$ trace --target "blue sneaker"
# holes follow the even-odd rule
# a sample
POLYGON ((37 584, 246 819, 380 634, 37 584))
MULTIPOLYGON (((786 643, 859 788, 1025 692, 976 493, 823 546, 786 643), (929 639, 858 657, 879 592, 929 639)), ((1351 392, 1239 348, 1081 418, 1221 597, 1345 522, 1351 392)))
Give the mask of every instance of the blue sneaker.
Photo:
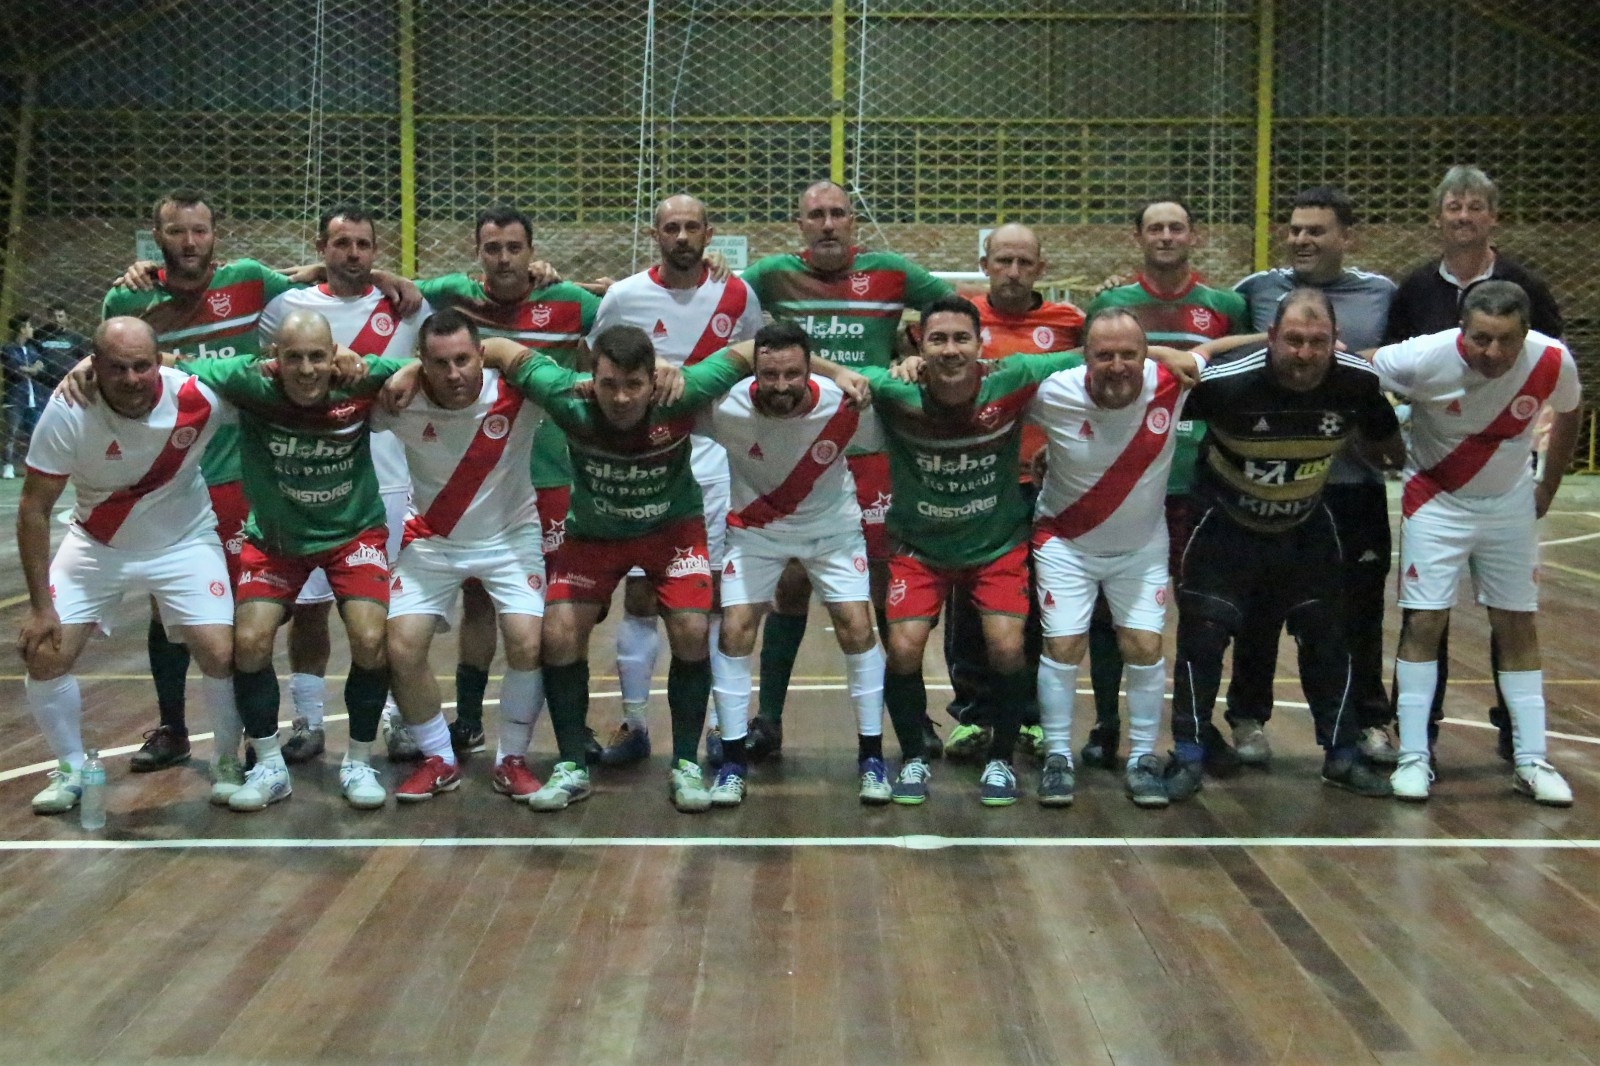
POLYGON ((730 807, 741 805, 746 789, 746 767, 735 763, 724 763, 718 768, 710 794, 711 806, 730 807))
POLYGON ((921 805, 928 796, 927 784, 931 777, 931 771, 926 759, 918 757, 905 761, 891 788, 891 797, 894 803, 905 805, 921 805))
POLYGON ((991 759, 987 764, 980 778, 980 801, 987 806, 1008 806, 1016 803, 1020 794, 1015 775, 1010 765, 1001 759, 991 759))
POLYGON ((889 803, 893 798, 893 791, 884 761, 880 758, 873 757, 860 760, 859 764, 860 782, 859 799, 863 804, 876 805, 889 803))
POLYGON ((600 761, 602 765, 609 767, 619 767, 631 765, 649 759, 651 752, 651 745, 648 731, 644 729, 635 730, 625 721, 620 724, 601 754, 600 761))

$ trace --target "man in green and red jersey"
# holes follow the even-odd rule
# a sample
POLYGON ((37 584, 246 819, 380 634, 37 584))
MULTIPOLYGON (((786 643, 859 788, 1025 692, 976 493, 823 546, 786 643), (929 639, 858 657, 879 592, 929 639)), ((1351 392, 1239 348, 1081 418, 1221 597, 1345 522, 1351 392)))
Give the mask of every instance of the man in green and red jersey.
MULTIPOLYGON (((250 258, 223 262, 215 260, 214 213, 204 192, 184 188, 167 193, 154 207, 152 232, 164 259, 151 288, 112 287, 103 299, 102 318, 130 315, 143 319, 155 330, 160 348, 192 358, 221 358, 258 354, 257 322, 267 302, 292 286, 287 277, 250 258)), ((145 743, 131 758, 131 769, 138 772, 157 770, 186 761, 191 753, 185 718, 185 684, 191 656, 186 645, 171 640, 153 602, 147 644, 160 715, 159 727, 145 734, 145 743)), ((248 508, 241 485, 237 426, 220 426, 201 458, 201 471, 207 483, 231 577, 237 585, 243 526, 248 508)))
MULTIPOLYGON (((797 221, 805 250, 761 258, 741 275, 765 309, 774 319, 795 321, 812 337, 812 354, 855 370, 871 367, 887 368, 893 360, 901 315, 907 307, 920 310, 931 301, 952 294, 951 287, 897 253, 868 251, 853 244, 855 218, 847 191, 832 181, 818 181, 807 188, 800 197, 797 221)), ((802 569, 796 566, 785 573, 763 628, 759 712, 750 725, 746 748, 753 763, 782 748, 781 719, 791 670, 805 631, 811 589, 802 569)), ((881 616, 890 547, 884 525, 891 497, 886 455, 855 451, 848 458, 862 512, 876 605, 881 616)), ((933 744, 940 744, 930 722, 926 728, 933 744)))
MULTIPOLYGON (((1207 287, 1190 265, 1190 255, 1200 241, 1191 210, 1181 200, 1169 199, 1146 203, 1134 216, 1134 240, 1142 255, 1142 267, 1131 283, 1102 291, 1089 306, 1090 317, 1112 307, 1128 310, 1141 325, 1149 342, 1187 350, 1214 339, 1250 330, 1247 302, 1236 292, 1207 287)), ((1124 665, 1112 620, 1102 598, 1097 604, 1090 631, 1090 669, 1098 720, 1081 754, 1083 764, 1121 772, 1118 750, 1121 724, 1118 694, 1124 665)), ((1177 422, 1171 471, 1168 478, 1166 510, 1170 546, 1169 571, 1177 577, 1182 545, 1187 542, 1196 509, 1191 497, 1196 458, 1206 427, 1200 420, 1186 419, 1177 422)))
MULTIPOLYGON (((454 274, 418 282, 430 308, 454 308, 475 324, 481 337, 503 337, 529 348, 546 350, 570 369, 579 343, 592 326, 601 299, 576 284, 562 281, 538 287, 529 273, 534 252, 530 219, 515 208, 500 206, 480 212, 475 225, 475 247, 482 270, 482 277, 454 274)), ((464 585, 456 675, 456 720, 450 724, 453 747, 461 753, 483 750, 483 700, 496 647, 496 612, 493 604, 477 581, 464 585)), ((570 499, 572 472, 564 434, 553 421, 545 419, 536 431, 531 467, 546 557, 560 548, 570 499)))
POLYGON ((389 590, 386 515, 371 457, 369 416, 374 392, 403 362, 395 359, 368 358, 368 373, 351 389, 333 388, 335 346, 327 319, 312 311, 294 310, 286 315, 269 350, 274 362, 269 375, 251 358, 191 362, 184 367, 239 409, 242 481, 251 504, 236 599, 235 690, 240 716, 257 754, 257 763, 226 802, 235 811, 258 811, 292 793, 277 731, 278 683, 272 660, 275 635, 309 574, 320 567, 326 574, 346 628, 352 663, 345 688, 351 740, 339 774, 344 797, 358 809, 381 807, 387 795, 369 761, 388 685, 385 634, 389 590))
MULTIPOLYGON (((993 230, 987 237, 980 266, 989 279, 989 291, 971 300, 980 313, 982 358, 992 360, 1015 354, 1036 354, 1061 351, 1078 347, 1084 321, 1083 311, 1070 303, 1048 302, 1036 288, 1049 266, 1037 236, 1026 226, 1010 222, 993 230)), ((949 598, 944 636, 944 651, 955 696, 947 712, 958 722, 945 743, 947 757, 978 759, 987 749, 992 731, 992 675, 985 658, 981 620, 967 596, 956 590, 949 598)), ((1029 462, 1047 443, 1042 430, 1025 422, 1021 436, 1021 479, 1024 498, 1030 509, 1037 495, 1029 462)), ((1042 647, 1038 608, 1031 604, 1023 642, 1030 676, 1035 673, 1042 647)), ((1023 747, 1042 756, 1044 738, 1038 723, 1036 703, 1030 698, 1023 717, 1023 747)))

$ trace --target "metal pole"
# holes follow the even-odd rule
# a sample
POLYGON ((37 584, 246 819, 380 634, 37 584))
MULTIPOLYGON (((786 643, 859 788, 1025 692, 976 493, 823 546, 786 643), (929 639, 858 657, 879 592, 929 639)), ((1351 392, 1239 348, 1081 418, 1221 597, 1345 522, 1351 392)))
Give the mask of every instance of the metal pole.
POLYGON ((415 83, 415 23, 414 0, 397 0, 398 16, 398 48, 400 227, 400 260, 402 275, 409 277, 417 275, 415 83))
POLYGON ((1256 151, 1256 166, 1254 200, 1254 270, 1263 270, 1269 266, 1271 227, 1271 174, 1274 56, 1274 0, 1258 0, 1256 151))
POLYGON ((22 235, 25 213, 28 172, 38 104, 39 76, 37 68, 30 68, 22 75, 22 95, 18 118, 13 176, 11 180, 3 283, 0 287, 0 322, 8 322, 19 302, 23 272, 22 235))
POLYGON ((830 179, 841 186, 845 179, 845 119, 846 45, 847 41, 845 0, 833 0, 831 21, 832 37, 830 122, 830 179))

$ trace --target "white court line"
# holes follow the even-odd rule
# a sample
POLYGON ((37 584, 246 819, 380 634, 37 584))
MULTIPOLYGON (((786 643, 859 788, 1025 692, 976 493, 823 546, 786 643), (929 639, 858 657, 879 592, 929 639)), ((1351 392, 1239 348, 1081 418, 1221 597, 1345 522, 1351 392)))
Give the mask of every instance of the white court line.
POLYGON ((932 835, 870 837, 615 837, 389 838, 322 839, 318 838, 194 838, 132 841, 112 840, 0 841, 0 852, 187 850, 191 848, 244 850, 446 848, 797 848, 892 848, 904 850, 938 850, 950 848, 1131 849, 1263 848, 1319 849, 1348 848, 1408 850, 1469 849, 1526 850, 1600 850, 1600 839, 1270 837, 951 837, 932 835))

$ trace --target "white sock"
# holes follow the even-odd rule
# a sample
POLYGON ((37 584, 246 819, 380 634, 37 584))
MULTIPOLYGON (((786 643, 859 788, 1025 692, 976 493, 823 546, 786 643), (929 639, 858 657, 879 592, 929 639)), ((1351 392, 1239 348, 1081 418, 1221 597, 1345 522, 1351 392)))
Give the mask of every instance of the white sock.
POLYGON ((1546 759, 1546 708, 1542 687, 1542 670, 1526 671, 1500 671, 1497 676, 1513 727, 1514 763, 1519 766, 1546 759))
POLYGON ((1129 722, 1130 768, 1142 755, 1153 754, 1161 723, 1166 683, 1165 658, 1146 666, 1126 665, 1124 673, 1129 722))
POLYGON ((648 702, 651 682, 656 668, 661 643, 656 617, 640 617, 624 613, 617 629, 617 671, 624 705, 631 704, 643 705, 648 702))
POLYGON ((1040 722, 1046 743, 1047 755, 1064 755, 1071 761, 1071 732, 1078 666, 1059 663, 1046 656, 1041 656, 1037 676, 1037 695, 1040 713, 1040 722))
POLYGON ((747 723, 753 686, 752 675, 752 654, 740 657, 724 656, 722 676, 713 675, 713 706, 721 736, 725 741, 744 738, 747 734, 747 723))
MULTIPOLYGON (((721 687, 732 685, 736 691, 742 683, 736 673, 738 668, 730 664, 730 659, 719 650, 721 623, 721 614, 712 614, 709 618, 709 660, 712 679, 713 694, 721 687)), ((751 683, 747 658, 744 673, 743 684, 748 705, 748 694, 751 683)), ((714 719, 707 722, 708 727, 716 725, 719 719, 714 719)))
POLYGON ((346 757, 346 762, 371 764, 371 752, 373 741, 358 741, 352 738, 348 742, 346 757))
POLYGON ((209 714, 214 735, 213 744, 214 755, 237 758, 243 727, 236 705, 232 678, 213 678, 202 676, 200 684, 202 701, 209 714))
POLYGON ((27 703, 46 739, 52 754, 60 761, 67 762, 73 770, 79 769, 86 758, 81 734, 82 700, 78 683, 75 675, 67 674, 55 679, 44 681, 27 678, 25 684, 27 703))
POLYGON ((278 735, 275 731, 272 736, 265 738, 252 738, 251 743, 256 753, 258 765, 270 766, 286 770, 286 765, 281 753, 281 745, 278 735))
POLYGON ((1437 661, 1416 662, 1397 659, 1395 666, 1396 702, 1399 727, 1399 748, 1401 756, 1414 755, 1428 756, 1429 751, 1427 729, 1432 704, 1437 685, 1437 661))
POLYGON ((875 644, 863 653, 845 655, 847 689, 856 715, 858 736, 881 736, 884 712, 883 693, 885 663, 881 647, 875 644))
POLYGON ((449 766, 458 763, 451 742, 448 725, 441 711, 423 723, 408 726, 411 735, 425 758, 436 756, 443 758, 449 766))
POLYGON ((326 682, 322 676, 312 674, 292 673, 290 677, 290 693, 295 716, 305 718, 309 726, 319 728, 323 726, 326 692, 326 682))
POLYGON ((531 744, 533 730, 544 701, 544 683, 541 669, 527 670, 515 670, 508 668, 503 676, 499 717, 500 725, 496 763, 508 756, 525 756, 531 744))

